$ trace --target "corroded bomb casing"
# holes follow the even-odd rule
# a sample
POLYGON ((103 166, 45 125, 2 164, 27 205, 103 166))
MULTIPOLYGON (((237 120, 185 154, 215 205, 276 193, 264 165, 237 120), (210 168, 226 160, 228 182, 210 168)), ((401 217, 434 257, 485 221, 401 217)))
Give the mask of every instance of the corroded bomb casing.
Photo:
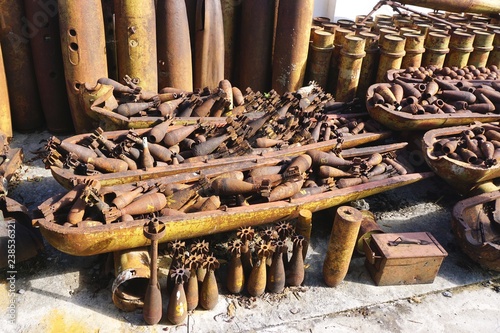
MULTIPOLYGON (((309 245, 312 229, 312 219, 313 215, 311 211, 306 209, 301 209, 295 225, 295 233, 302 236, 309 245)), ((304 260, 307 254, 308 246, 303 246, 302 256, 304 260)))
POLYGON ((209 211, 216 210, 220 207, 221 203, 220 198, 217 196, 213 195, 206 199, 201 206, 200 205, 199 211, 209 211))
POLYGON ((208 141, 202 142, 201 142, 193 146, 191 150, 194 156, 199 156, 208 155, 210 154, 218 148, 222 143, 228 139, 229 139, 229 135, 227 134, 223 134, 225 135, 216 136, 207 140, 208 141))
POLYGON ((472 65, 477 67, 477 68, 486 66, 490 52, 494 49, 493 43, 495 36, 493 32, 481 30, 474 30, 473 32, 475 35, 473 46, 474 50, 470 54, 468 65, 472 65))
POLYGON ((285 172, 292 169, 293 168, 298 168, 299 175, 309 170, 312 164, 312 157, 307 154, 303 154, 293 158, 292 162, 289 164, 285 171, 285 172))
POLYGON ((183 98, 178 98, 173 100, 172 100, 161 103, 158 107, 158 110, 163 117, 171 117, 175 115, 178 108, 184 100, 183 98))
POLYGON ((134 79, 138 79, 138 84, 142 89, 150 91, 158 91, 157 48, 156 37, 155 0, 115 0, 115 16, 117 53, 119 77, 123 78, 127 75, 134 79))
POLYGON ((200 292, 200 304, 202 308, 206 310, 210 310, 214 308, 217 304, 218 300, 218 288, 216 279, 215 274, 215 269, 219 267, 219 263, 214 257, 208 256, 205 260, 204 264, 207 271, 203 280, 200 292))
POLYGON ((244 194, 255 192, 259 190, 259 186, 248 182, 236 179, 226 178, 219 178, 212 181, 211 187, 215 194, 223 196, 229 195, 244 194))
POLYGON ((422 62, 422 66, 426 67, 433 65, 437 67, 442 68, 444 64, 445 59, 450 50, 449 47, 450 35, 442 33, 436 32, 431 32, 427 34, 425 41, 425 52, 423 56, 422 62))
POLYGON ((44 2, 33 0, 24 0, 27 22, 37 23, 37 29, 33 34, 30 40, 33 56, 33 61, 45 122, 48 130, 53 133, 68 133, 73 131, 73 127, 66 90, 59 32, 59 18, 57 14, 57 6, 56 1, 51 2, 44 2))
POLYGON ((136 90, 132 88, 122 84, 110 78, 104 77, 100 78, 99 78, 97 82, 104 85, 109 85, 113 87, 113 91, 119 93, 134 94, 138 92, 136 90))
POLYGON ((4 64, 1 44, 0 47, 0 131, 6 134, 9 138, 13 136, 12 124, 11 111, 8 92, 7 83, 7 77, 6 79, 4 64))
POLYGON ((132 103, 123 103, 118 106, 116 110, 116 112, 123 116, 128 117, 134 116, 142 111, 146 110, 153 106, 153 102, 136 102, 132 103))
POLYGON ((189 272, 183 268, 171 269, 174 275, 175 286, 174 284, 167 308, 167 318, 172 324, 177 325, 182 324, 186 319, 188 314, 186 294, 184 288, 184 283, 188 278, 189 272))
POLYGON ((315 81, 319 87, 326 87, 328 80, 329 67, 334 46, 333 44, 334 34, 324 30, 314 30, 313 35, 313 41, 310 47, 307 62, 307 66, 305 78, 305 82, 315 81))
MULTIPOLYGON (((402 86, 396 83, 393 83, 389 88, 393 94, 396 100, 396 104, 400 104, 404 96, 404 90, 402 86)), ((352 133, 352 130, 351 131, 352 133)))
POLYGON ((232 110, 234 105, 233 102, 232 84, 231 83, 229 80, 225 79, 224 79, 220 81, 218 86, 225 94, 225 99, 228 103, 228 107, 227 108, 228 110, 232 110))
POLYGON ((79 160, 85 163, 87 163, 89 159, 98 157, 97 156, 97 154, 92 150, 83 146, 65 141, 60 142, 60 147, 66 151, 72 153, 76 154, 79 160))
POLYGON ((26 20, 25 14, 25 10, 23 1, 15 0, 2 0, 0 3, 2 10, 4 27, 1 35, 2 39, 1 51, 3 52, 3 58, 5 74, 7 79, 8 93, 11 113, 3 120, 8 131, 10 116, 13 128, 23 132, 29 132, 41 127, 44 122, 44 118, 40 100, 39 91, 36 82, 35 71, 33 62, 32 51, 29 40, 39 32, 39 26, 42 27, 49 21, 50 14, 56 15, 57 11, 56 6, 48 5, 46 11, 40 11, 40 16, 41 20, 33 22, 26 20))
POLYGON ((322 178, 327 178, 332 177, 336 178, 337 177, 350 177, 353 175, 350 173, 342 170, 331 166, 323 165, 319 167, 317 175, 322 178))
POLYGON ((402 60, 401 68, 416 67, 416 68, 420 67, 422 60, 423 53, 425 52, 424 43, 425 39, 425 35, 421 34, 410 33, 406 33, 402 35, 406 38, 405 47, 405 55, 402 60))
POLYGON ((363 241, 364 239, 369 240, 372 234, 377 233, 383 233, 383 231, 377 223, 376 220, 375 215, 371 212, 367 210, 361 210, 362 216, 361 224, 357 238, 356 249, 357 253, 364 255, 364 250, 363 241))
POLYGON ((338 101, 345 102, 351 101, 356 95, 357 88, 360 76, 361 67, 363 59, 366 54, 364 50, 365 46, 365 39, 354 35, 348 36, 345 37, 343 46, 340 52, 340 58, 338 79, 336 87, 335 99, 338 101))
POLYGON ((422 98, 426 99, 432 96, 436 95, 440 88, 437 82, 433 80, 432 80, 426 83, 425 90, 423 91, 422 98))
POLYGON ((261 148, 268 148, 273 147, 284 142, 283 140, 271 139, 263 137, 259 137, 261 138, 257 138, 255 142, 256 147, 261 148))
POLYGON ((328 79, 327 88, 326 86, 327 91, 335 92, 338 79, 340 62, 340 53, 344 44, 344 40, 346 35, 355 34, 352 30, 344 28, 336 28, 334 34, 334 48, 332 52, 332 55, 330 59, 328 79))
POLYGON ((293 249, 292 256, 287 266, 285 274, 286 274, 286 284, 289 286, 299 286, 303 283, 305 275, 305 271, 303 253, 303 248, 308 246, 307 242, 302 235, 296 235, 292 237, 293 249))
POLYGON ((378 85, 375 89, 374 91, 380 95, 383 99, 385 103, 388 103, 393 105, 397 103, 397 98, 389 87, 381 85, 378 85))
POLYGON ((203 103, 199 105, 194 108, 192 113, 191 116, 196 117, 202 117, 209 116, 210 113, 212 108, 217 100, 218 96, 217 94, 213 94, 206 98, 203 102, 203 103))
POLYGON ((120 210, 122 215, 124 214, 135 215, 152 213, 160 210, 167 205, 167 201, 165 195, 161 193, 148 193, 140 196, 130 204, 120 210))
POLYGON ((148 143, 148 148, 150 153, 154 158, 155 160, 167 163, 170 163, 172 160, 172 151, 171 151, 167 148, 159 144, 153 143, 148 143))
POLYGON ((187 306, 187 311, 191 311, 197 308, 199 303, 199 285, 196 272, 199 264, 198 261, 198 256, 194 254, 187 258, 189 263, 188 265, 190 272, 189 278, 185 285, 186 300, 187 306), (195 263, 191 263, 192 260, 195 263), (193 259, 189 258, 193 257, 193 259))
POLYGON ((119 195, 114 199, 113 199, 112 203, 116 208, 121 209, 128 205, 129 204, 136 198, 144 192, 144 188, 142 187, 137 187, 136 189, 122 193, 119 195))
POLYGON ((194 88, 211 87, 216 87, 220 80, 224 79, 224 35, 222 11, 220 0, 198 0, 196 9, 195 30, 194 65, 194 77, 193 84, 194 88))
POLYGON ((318 150, 309 150, 305 153, 312 158, 312 165, 317 166, 325 165, 337 167, 338 166, 348 166, 352 165, 352 161, 346 160, 332 153, 323 152, 318 150))
POLYGON ((393 69, 400 69, 401 67, 402 59, 405 54, 405 47, 406 39, 404 36, 400 36, 388 34, 379 40, 380 50, 380 58, 379 65, 377 71, 376 82, 386 82, 386 74, 388 70, 393 69))
POLYGON ((168 128, 170 126, 171 122, 172 121, 166 120, 152 128, 148 135, 148 141, 151 143, 155 143, 162 142, 164 138, 168 128))
POLYGON ((143 140, 142 144, 141 163, 140 163, 142 168, 149 169, 154 167, 155 165, 155 161, 149 149, 149 145, 146 137, 144 137, 143 140))
POLYGON ((387 164, 392 166, 398 173, 399 175, 403 175, 408 173, 408 170, 400 163, 395 159, 394 158, 384 157, 383 160, 383 162, 387 164))
POLYGON ((358 82, 357 97, 365 98, 368 89, 375 81, 377 71, 380 52, 378 44, 378 35, 370 32, 362 31, 357 34, 361 37, 365 39, 365 50, 366 54, 363 59, 360 74, 360 78, 364 78, 358 82))
POLYGON ((67 218, 67 222, 72 223, 70 224, 75 225, 82 221, 85 214, 86 203, 80 196, 75 199, 68 213, 67 218))
POLYGON ((466 91, 445 90, 441 92, 441 98, 445 100, 452 101, 464 101, 470 104, 472 104, 476 102, 476 97, 473 93, 466 91))
POLYGON ((247 289, 248 293, 252 296, 257 297, 261 295, 265 292, 267 280, 267 267, 266 262, 268 257, 271 256, 272 252, 270 244, 261 244, 257 247, 259 248, 258 255, 259 259, 253 266, 250 273, 247 284, 247 289))
POLYGON ((500 29, 497 29, 493 31, 495 35, 493 43, 493 49, 490 53, 488 58, 487 65, 488 67, 493 66, 497 66, 497 68, 500 68, 500 29))
POLYGON ((242 106, 244 103, 244 97, 242 92, 238 87, 232 86, 233 100, 234 106, 242 106))
POLYGON ((300 191, 304 182, 304 178, 300 180, 296 181, 290 181, 279 185, 273 189, 272 189, 270 194, 267 201, 271 202, 281 200, 292 197, 292 196, 300 191))
POLYGON ((192 55, 190 36, 188 19, 186 5, 185 1, 175 1, 161 0, 157 2, 156 24, 157 36, 158 70, 159 88, 168 87, 174 87, 188 91, 193 91, 192 55))
POLYGON ((107 68, 106 49, 102 8, 100 0, 80 1, 62 0, 58 1, 61 44, 66 82, 66 86, 71 113, 76 133, 83 133, 92 131, 94 126, 90 117, 79 103, 79 87, 84 83, 94 85, 99 78, 108 76, 107 68))
POLYGON ((266 166, 258 167, 249 171, 249 176, 253 178, 258 177, 276 174, 280 173, 283 169, 283 165, 277 165, 275 166, 266 166))
POLYGON ((272 293, 281 293, 284 289, 286 281, 284 260, 283 257, 283 253, 287 254, 287 248, 284 241, 278 240, 275 244, 275 249, 272 257, 272 261, 267 273, 266 289, 272 293))
POLYGON ((459 68, 464 68, 468 64, 470 53, 474 50, 473 43, 475 36, 475 34, 464 31, 459 30, 455 30, 451 33, 449 45, 450 50, 449 54, 445 58, 444 66, 450 67, 455 66, 459 68))
POLYGON ((337 209, 333 225, 327 252, 323 265, 323 276, 326 284, 331 287, 336 287, 343 281, 347 273, 353 252, 356 245, 357 237, 363 216, 361 212, 353 207, 346 206, 342 206, 337 209))
POLYGON ((193 133, 200 126, 198 124, 194 125, 184 126, 177 129, 175 129, 166 133, 163 139, 163 143, 168 147, 173 146, 179 143, 193 133))
MULTIPOLYGON (((500 91, 492 90, 494 89, 481 88, 477 88, 475 91, 476 94, 482 93, 485 96, 492 102, 495 104, 496 104, 500 103, 500 91)), ((470 101, 469 104, 471 104, 470 101)))
POLYGON ((397 78, 393 81, 403 87, 404 92, 405 96, 413 96, 417 98, 420 98, 421 96, 421 92, 411 84, 405 82, 398 78, 397 78))
POLYGON ((199 189, 199 186, 196 184, 189 187, 178 190, 172 193, 166 191, 165 196, 166 194, 168 198, 167 203, 167 207, 173 209, 179 209, 182 207, 194 197, 199 189))
POLYGON ((245 276, 241 259, 241 247, 243 246, 243 242, 239 239, 235 239, 229 243, 229 250, 231 257, 228 266, 227 276, 226 283, 226 287, 230 293, 237 294, 242 292, 244 288, 245 284, 245 276))
POLYGON ((314 0, 299 0, 295 1, 289 1, 280 3, 278 9, 274 47, 272 73, 272 87, 278 94, 282 94, 288 91, 296 91, 302 86, 306 68, 307 57, 309 45, 309 39, 312 22, 311 21, 314 4, 314 0))

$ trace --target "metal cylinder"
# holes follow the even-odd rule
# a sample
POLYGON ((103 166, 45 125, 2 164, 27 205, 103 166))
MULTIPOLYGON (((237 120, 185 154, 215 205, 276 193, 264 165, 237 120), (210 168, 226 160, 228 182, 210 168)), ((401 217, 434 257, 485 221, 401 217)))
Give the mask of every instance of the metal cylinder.
POLYGON ((405 47, 405 51, 406 53, 402 60, 401 68, 416 67, 416 68, 420 67, 422 60, 423 53, 425 52, 425 48, 423 47, 425 39, 425 35, 410 33, 406 33, 402 35, 406 38, 405 47))
POLYGON ((94 127, 91 119, 81 106, 79 102, 79 88, 83 83, 87 83, 92 86, 96 84, 98 79, 107 76, 106 41, 105 43, 103 16, 101 4, 100 0, 79 1, 63 0, 58 1, 60 29, 60 34, 67 93, 73 121, 76 133, 84 133, 92 131, 94 127))
POLYGON ((225 52, 224 57, 224 78, 233 81, 236 55, 238 50, 237 43, 239 36, 241 17, 242 4, 241 1, 227 0, 221 0, 224 29, 224 48, 225 52))
POLYGON ((186 6, 184 1, 177 1, 159 0, 157 3, 157 24, 156 28, 157 34, 157 48, 159 89, 166 87, 175 87, 189 92, 193 90, 193 81, 191 48, 189 27, 186 6))
MULTIPOLYGON (((310 240, 312 229, 312 217, 313 215, 311 211, 306 209, 299 210, 299 215, 295 227, 295 234, 303 236, 307 243, 310 244, 310 240)), ((308 246, 303 246, 302 250, 303 254, 303 259, 305 259, 307 254, 308 246)))
POLYGON ((473 46, 473 42, 476 35, 460 30, 456 30, 451 33, 449 45, 450 51, 448 55, 446 56, 444 65, 448 67, 456 66, 461 69, 466 66, 469 60, 470 54, 474 49, 473 46))
POLYGON ((357 34, 361 37, 365 38, 365 50, 366 54, 363 60, 361 68, 360 77, 363 80, 359 80, 357 92, 357 96, 361 98, 365 98, 367 90, 371 85, 375 83, 375 80, 378 67, 380 52, 378 43, 379 39, 378 34, 362 31, 357 34))
POLYGON ((384 36, 380 41, 380 58, 379 65, 377 71, 376 82, 385 82, 386 78, 386 74, 389 69, 400 69, 401 67, 402 59, 405 54, 405 49, 404 51, 406 41, 405 37, 394 35, 389 34, 384 36))
POLYGON ((357 253, 364 255, 363 239, 369 240, 372 234, 377 233, 383 233, 383 231, 377 223, 375 217, 373 213, 367 210, 362 210, 362 219, 359 231, 357 238, 356 249, 357 253))
POLYGON ((494 49, 493 42, 495 35, 494 33, 488 31, 478 30, 474 30, 475 38, 474 37, 473 47, 474 49, 470 55, 468 65, 473 65, 477 67, 477 68, 486 66, 490 52, 490 51, 494 49))
POLYGON ((356 95, 363 58, 366 54, 364 50, 365 46, 365 39, 361 37, 352 35, 353 36, 346 36, 344 44, 341 52, 341 56, 339 68, 339 74, 336 89, 335 97, 336 101, 345 102, 351 101, 356 95))
POLYGON ((54 6, 49 6, 46 11, 42 11, 37 17, 37 21, 32 22, 25 17, 24 5, 23 1, 15 0, 0 0, 0 7, 2 11, 5 26, 4 31, 5 35, 2 39, 2 47, 5 72, 7 81, 13 130, 28 132, 41 128, 44 122, 43 112, 41 106, 38 88, 36 82, 34 66, 32 59, 32 51, 30 45, 30 39, 34 36, 39 33, 41 27, 48 23, 49 16, 54 10, 54 6))
POLYGON ((440 10, 450 11, 459 13, 464 12, 468 12, 490 14, 498 14, 498 0, 489 0, 467 1, 445 0, 400 0, 398 1, 404 4, 413 5, 440 10))
POLYGON ((493 65, 499 67, 500 67, 500 29, 496 30, 494 30, 495 35, 493 43, 493 49, 490 53, 489 57, 488 58, 487 66, 491 66, 493 65))
POLYGON ((328 31, 320 30, 316 30, 313 34, 313 40, 309 50, 306 78, 305 82, 315 81, 320 87, 325 88, 327 83, 329 66, 333 49, 333 41, 334 35, 328 31))
POLYGON ((59 27, 59 18, 57 14, 57 7, 54 5, 54 12, 48 14, 44 11, 43 2, 32 0, 25 0, 26 17, 29 22, 37 22, 37 19, 43 18, 46 24, 40 26, 38 32, 34 34, 30 41, 33 54, 33 60, 37 82, 45 120, 47 128, 50 132, 57 133, 69 133, 74 131, 70 112, 65 84, 64 71, 61 50, 59 27))
POLYGON ((278 94, 282 94, 288 91, 295 91, 299 89, 303 83, 306 67, 307 56, 309 44, 309 35, 314 4, 314 0, 299 0, 295 1, 283 1, 279 3, 277 19, 272 71, 272 87, 278 94))
POLYGON ((122 78, 126 75, 138 80, 138 85, 145 90, 156 92, 158 88, 156 32, 155 0, 115 0, 116 36, 118 67, 119 77, 122 78))
POLYGON ((361 212, 353 207, 347 206, 340 206, 337 210, 334 220, 330 238, 326 255, 323 266, 323 277, 327 285, 331 287, 337 287, 343 280, 347 273, 353 252, 356 245, 356 241, 363 216, 361 212))
POLYGON ((423 56, 422 62, 422 66, 426 67, 432 65, 440 68, 443 67, 446 56, 449 52, 449 47, 450 36, 446 34, 435 32, 428 32, 425 42, 425 52, 423 56))
POLYGON ((195 24, 194 71, 194 77, 193 82, 194 88, 199 88, 208 87, 213 89, 218 86, 219 81, 224 79, 224 35, 222 11, 220 0, 198 0, 197 4, 195 24))
POLYGON ((355 33, 351 30, 339 27, 335 29, 334 40, 334 48, 332 51, 331 60, 329 66, 329 70, 327 88, 328 91, 335 92, 339 73, 340 57, 340 53, 344 43, 345 36, 355 33))
POLYGON ((117 81, 121 81, 118 75, 117 52, 116 46, 115 31, 115 19, 114 0, 101 0, 102 4, 105 31, 106 47, 106 52, 108 73, 108 77, 112 79, 117 81))
POLYGON ((243 88, 250 87, 256 91, 266 92, 270 90, 271 86, 272 64, 272 49, 274 29, 275 0, 244 0, 242 4, 241 31, 239 40, 238 71, 238 85, 243 88))
POLYGON ((0 47, 0 131, 6 135, 10 139, 13 135, 12 124, 10 104, 9 100, 7 83, 7 79, 5 73, 4 64, 1 44, 0 47))

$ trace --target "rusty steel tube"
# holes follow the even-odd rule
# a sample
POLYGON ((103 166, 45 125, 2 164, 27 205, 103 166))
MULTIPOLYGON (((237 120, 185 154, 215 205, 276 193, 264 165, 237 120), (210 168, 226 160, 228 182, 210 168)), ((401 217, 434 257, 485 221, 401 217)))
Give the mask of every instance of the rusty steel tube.
POLYGON ((478 30, 472 31, 475 35, 473 46, 474 49, 471 53, 469 58, 468 65, 473 65, 477 67, 477 68, 486 66, 490 52, 490 51, 494 49, 493 42, 495 35, 494 33, 488 31, 478 30))
POLYGON ((235 73, 234 74, 235 62, 235 57, 238 50, 238 42, 240 29, 239 22, 241 22, 242 1, 226 0, 221 0, 221 5, 223 18, 224 40, 224 76, 226 79, 233 80, 235 73))
POLYGON ((128 75, 134 79, 138 79, 138 85, 145 90, 154 92, 158 91, 157 57, 156 34, 155 4, 154 0, 115 0, 116 34, 116 39, 119 77, 122 78, 128 75))
POLYGON ((425 52, 423 56, 422 62, 422 66, 426 67, 432 65, 440 68, 443 67, 446 56, 449 53, 450 49, 448 48, 450 39, 449 35, 443 33, 433 32, 428 32, 425 42, 425 52))
POLYGON ((425 39, 425 35, 410 33, 406 33, 402 35, 406 38, 405 47, 405 51, 406 53, 402 60, 401 68, 416 67, 416 68, 420 67, 422 61, 423 53, 425 52, 425 48, 423 47, 425 39))
POLYGON ((363 59, 366 54, 364 50, 365 46, 365 39, 361 37, 348 35, 345 38, 343 47, 340 53, 341 55, 339 67, 339 72, 335 96, 336 101, 345 102, 351 101, 356 95, 358 84, 360 77, 360 73, 363 59))
POLYGON ((76 133, 82 133, 91 132, 94 128, 92 120, 79 103, 79 90, 82 83, 87 83, 91 86, 95 85, 99 78, 107 77, 106 43, 104 33, 103 13, 100 0, 79 1, 61 0, 58 2, 59 14, 60 34, 67 93, 73 121, 76 133))
POLYGON ((30 45, 30 39, 41 32, 39 28, 44 26, 48 22, 50 15, 57 9, 49 5, 46 11, 40 12, 39 19, 33 22, 25 17, 24 1, 14 0, 0 0, 0 7, 2 11, 5 28, 3 32, 2 44, 3 58, 6 77, 7 81, 12 123, 13 129, 25 132, 29 132, 40 128, 44 122, 43 112, 41 106, 39 92, 36 82, 34 66, 32 59, 32 51, 30 45))
POLYGON ((269 91, 271 87, 272 57, 275 0, 243 0, 242 6, 241 25, 241 30, 239 48, 239 86, 243 88, 250 87, 257 91, 269 91))
POLYGON ((337 287, 343 280, 347 273, 353 252, 356 245, 357 237, 363 217, 362 213, 353 207, 347 206, 340 206, 337 210, 334 220, 328 247, 323 266, 323 276, 327 285, 331 287, 337 287))
MULTIPOLYGON (((310 244, 310 241, 312 229, 312 221, 313 215, 311 211, 306 209, 301 209, 299 213, 295 227, 295 234, 303 236, 307 243, 310 244)), ((303 259, 305 259, 307 254, 308 246, 304 246, 302 249, 303 259)))
POLYGON ((497 0, 483 0, 467 1, 445 0, 398 0, 398 2, 405 4, 429 8, 454 12, 461 13, 461 12, 470 13, 495 14, 499 14, 499 5, 497 0))
POLYGON ((39 28, 38 32, 34 34, 30 41, 33 53, 33 60, 43 112, 47 128, 51 133, 69 133, 74 131, 70 112, 65 84, 63 63, 61 51, 61 45, 59 29, 59 22, 57 12, 57 6, 54 6, 54 12, 48 13, 53 15, 44 14, 44 7, 51 2, 44 3, 36 0, 24 0, 27 20, 30 22, 37 22, 37 18, 41 18, 46 19, 45 24, 39 28))
POLYGON ((450 51, 448 55, 446 56, 444 65, 448 67, 456 66, 461 69, 466 66, 469 60, 470 54, 474 49, 473 47, 473 43, 475 35, 464 31, 456 30, 451 33, 449 45, 450 51))
POLYGON ((305 82, 315 81, 319 87, 326 88, 328 77, 329 65, 331 60, 332 52, 334 48, 333 43, 334 35, 328 31, 320 30, 315 30, 313 33, 313 40, 309 52, 307 63, 306 78, 305 82))
POLYGON ((494 30, 495 35, 493 43, 493 49, 490 53, 489 57, 488 58, 487 66, 495 66, 500 67, 500 29, 496 30, 494 30))
POLYGON ((340 53, 342 49, 344 42, 346 36, 355 33, 353 31, 348 29, 342 28, 336 28, 334 35, 334 49, 333 49, 329 66, 328 80, 327 87, 327 91, 335 92, 338 79, 339 72, 340 58, 340 53))
POLYGON ((309 39, 312 22, 312 17, 314 4, 314 0, 298 0, 296 1, 282 1, 279 3, 277 19, 272 71, 272 88, 276 90, 278 94, 282 94, 288 91, 295 91, 299 89, 303 83, 306 67, 307 56, 309 45, 309 39))
POLYGON ((6 135, 10 139, 13 135, 12 122, 10 104, 8 92, 7 81, 7 77, 6 79, 4 64, 1 44, 0 47, 0 131, 6 135))
POLYGON ((362 210, 362 219, 359 231, 357 238, 356 249, 357 253, 364 255, 364 251, 363 242, 364 239, 369 240, 372 234, 377 233, 383 233, 383 231, 377 223, 376 220, 375 215, 371 212, 367 210, 362 210))
POLYGON ((358 82, 357 96, 361 98, 365 98, 367 90, 371 85, 375 83, 375 79, 378 67, 380 52, 378 42, 379 38, 378 35, 370 32, 361 31, 358 35, 365 38, 365 50, 366 54, 363 60, 361 68, 360 78, 364 78, 358 82))
POLYGON ((186 5, 184 1, 179 1, 159 0, 157 3, 157 46, 158 68, 159 89, 166 87, 173 87, 188 91, 193 91, 192 54, 191 45, 188 41, 190 40, 190 36, 186 5))
POLYGON ((399 36, 391 34, 386 34, 380 41, 380 58, 379 65, 377 71, 376 82, 385 82, 386 78, 386 74, 389 69, 400 69, 401 67, 402 59, 405 54, 405 46, 406 38, 402 36, 399 36))

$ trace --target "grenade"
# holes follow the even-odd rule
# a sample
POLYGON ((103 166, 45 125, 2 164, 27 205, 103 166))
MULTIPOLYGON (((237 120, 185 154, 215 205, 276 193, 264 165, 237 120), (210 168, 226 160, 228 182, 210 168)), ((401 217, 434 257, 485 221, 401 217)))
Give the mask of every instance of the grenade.
POLYGON ((216 305, 218 301, 218 288, 216 279, 215 274, 215 269, 219 268, 219 263, 215 257, 211 256, 207 256, 202 264, 207 271, 202 284, 200 294, 200 304, 204 309, 209 310, 213 309, 216 305))
POLYGON ((185 267, 181 266, 176 268, 170 269, 170 275, 175 284, 172 290, 169 301, 167 309, 167 318, 172 324, 177 325, 182 323, 186 320, 188 312, 187 300, 184 288, 184 283, 188 281, 189 277, 189 272, 185 267))
POLYGON ((241 249, 244 243, 239 239, 235 239, 230 242, 228 246, 229 251, 231 256, 228 266, 226 286, 229 292, 235 294, 242 292, 245 284, 245 276, 241 259, 241 249))
POLYGON ((275 293, 279 293, 283 291, 285 286, 285 267, 283 257, 283 253, 287 253, 287 248, 283 240, 279 240, 275 242, 274 248, 275 246, 274 252, 272 258, 272 262, 268 272, 267 281, 266 287, 269 292, 275 293))
POLYGON ((252 296, 257 297, 263 294, 265 290, 266 286, 267 276, 267 267, 266 263, 267 259, 272 253, 272 247, 270 243, 266 244, 262 243, 258 245, 256 250, 259 258, 259 260, 253 267, 250 274, 247 284, 247 289, 248 293, 252 296))

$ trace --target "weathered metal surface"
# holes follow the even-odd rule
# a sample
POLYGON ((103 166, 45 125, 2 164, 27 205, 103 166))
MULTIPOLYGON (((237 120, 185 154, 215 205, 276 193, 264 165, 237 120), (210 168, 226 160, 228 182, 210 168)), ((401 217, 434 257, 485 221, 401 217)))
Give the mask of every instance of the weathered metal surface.
POLYGON ((497 190, 489 193, 483 193, 460 201, 453 207, 451 223, 453 232, 460 247, 470 258, 484 268, 489 270, 500 271, 500 248, 499 241, 500 237, 497 227, 498 221, 496 221, 486 212, 493 209, 500 197, 500 191, 497 190))
POLYGON ((393 69, 397 69, 401 68, 402 59, 405 54, 405 37, 389 34, 382 36, 379 41, 380 51, 380 58, 378 67, 377 71, 376 82, 386 82, 386 74, 388 70, 393 69))
POLYGON ((61 45, 59 29, 59 16, 54 2, 53 12, 48 13, 43 9, 50 3, 46 3, 34 0, 25 0, 26 17, 29 22, 35 22, 39 21, 46 23, 38 27, 38 31, 31 37, 30 42, 33 54, 33 60, 45 121, 48 130, 53 133, 70 133, 74 131, 70 112, 65 84, 65 80, 61 49, 61 45))
POLYGON ((271 86, 272 60, 272 49, 274 32, 275 0, 245 0, 242 2, 241 27, 240 37, 238 45, 240 50, 238 57, 238 85, 244 88, 249 87, 255 90, 264 92, 270 90, 271 86))
POLYGON ((402 35, 406 38, 405 47, 405 51, 406 53, 402 60, 401 68, 416 67, 416 68, 420 67, 422 60, 423 53, 425 52, 424 43, 425 39, 425 35, 423 34, 406 33, 402 35))
POLYGON ((194 88, 201 88, 208 87, 211 89, 217 86, 220 80, 224 80, 224 32, 222 10, 220 0, 198 0, 196 9, 195 32, 194 63, 194 77, 193 84, 194 88))
POLYGON ((351 101, 356 95, 361 69, 363 59, 366 54, 364 50, 365 46, 365 39, 357 36, 345 36, 344 44, 340 53, 339 73, 336 87, 335 100, 343 102, 351 101))
POLYGON ((482 184, 500 176, 500 166, 498 163, 491 166, 487 166, 483 164, 477 165, 461 160, 452 157, 441 152, 435 148, 436 144, 440 139, 460 136, 463 131, 474 131, 474 128, 481 128, 487 131, 489 130, 498 131, 499 127, 491 124, 478 124, 470 126, 458 126, 431 130, 424 134, 422 148, 424 155, 424 159, 433 171, 461 193, 465 194, 470 192, 482 184))
POLYGON ((100 0, 80 1, 58 0, 60 27, 60 34, 67 93, 74 125, 76 133, 85 133, 94 129, 94 125, 90 115, 86 114, 79 102, 79 89, 82 84, 87 83, 92 86, 96 84, 98 79, 107 76, 106 42, 104 34, 104 19, 100 0))
POLYGON ((174 1, 162 0, 157 2, 157 13, 156 18, 157 22, 158 60, 158 65, 159 89, 166 87, 175 87, 187 91, 193 91, 193 86, 192 53, 190 41, 189 26, 186 5, 183 1, 174 1))
POLYGON ((240 39, 240 30, 241 28, 240 23, 242 20, 242 1, 226 0, 221 0, 221 6, 223 18, 224 34, 224 78, 231 80, 235 78, 235 73, 237 54, 240 50, 238 47, 238 43, 240 39))
POLYGON ((109 78, 116 80, 120 80, 118 73, 118 66, 117 53, 115 33, 115 19, 114 0, 101 0, 102 2, 103 14, 105 31, 106 47, 106 53, 108 73, 109 78))
POLYGON ((2 0, 0 3, 0 8, 3 15, 4 26, 2 34, 2 48, 5 73, 7 81, 12 123, 14 130, 25 132, 29 132, 41 128, 44 122, 43 112, 41 107, 39 91, 36 82, 35 72, 33 62, 33 56, 30 44, 30 40, 34 35, 39 33, 39 26, 43 26, 47 22, 41 22, 48 19, 50 12, 55 9, 49 5, 46 10, 40 12, 40 17, 42 21, 31 22, 26 19, 24 5, 23 1, 13 0, 2 0))
POLYGON ((328 78, 328 83, 326 88, 328 91, 335 92, 339 73, 340 57, 340 53, 344 44, 345 36, 352 34, 355 34, 353 30, 342 28, 336 28, 334 34, 334 49, 332 50, 332 54, 330 60, 328 78))
POLYGON ((334 34, 324 30, 315 30, 312 34, 312 43, 309 50, 305 80, 307 82, 313 81, 317 82, 318 86, 326 88, 328 79, 329 67, 334 46, 333 44, 334 34))
POLYGON ((291 2, 288 1, 279 3, 277 17, 275 43, 273 56, 272 77, 272 88, 276 90, 280 95, 288 91, 294 91, 300 88, 303 83, 306 67, 307 57, 309 45, 309 39, 314 1, 310 0, 299 0, 291 2))
POLYGON ((495 35, 494 33, 487 31, 478 30, 474 30, 473 32, 475 36, 474 40, 473 45, 474 50, 471 52, 468 63, 470 65, 476 66, 477 68, 486 66, 490 52, 490 51, 494 49, 493 42, 495 35))
POLYGON ((9 97, 8 92, 7 78, 6 77, 1 44, 0 47, 0 131, 10 137, 14 136, 13 135, 11 112, 9 97))
MULTIPOLYGON (((312 212, 308 210, 300 210, 299 213, 295 227, 295 233, 304 237, 305 241, 309 244, 312 230, 312 212)), ((303 259, 305 259, 307 253, 308 247, 309 246, 304 246, 303 249, 303 259)))
POLYGON ((446 56, 450 51, 449 47, 450 35, 443 33, 433 32, 429 32, 425 40, 425 52, 422 59, 422 66, 428 66, 433 65, 437 67, 443 67, 446 56))
POLYGON ((500 29, 496 30, 494 30, 495 35, 493 43, 493 49, 490 53, 487 64, 488 67, 493 65, 494 66, 500 67, 500 29))
POLYGON ((498 2, 495 0, 485 0, 467 1, 445 0, 399 0, 398 2, 405 4, 412 5, 429 8, 440 10, 450 11, 460 13, 462 12, 469 13, 498 14, 500 10, 498 2))
POLYGON ((375 215, 371 212, 367 210, 362 210, 361 212, 363 217, 361 223, 359 231, 357 238, 357 241, 355 249, 358 254, 364 255, 364 240, 370 241, 369 240, 372 234, 377 233, 383 233, 383 231, 376 221, 375 215))
POLYGON ((378 67, 380 52, 378 42, 380 37, 376 34, 362 31, 357 34, 366 39, 365 44, 365 50, 366 54, 363 60, 360 74, 360 78, 364 78, 358 82, 357 96, 364 99, 367 91, 370 86, 375 83, 376 75, 378 67))
POLYGON ((444 65, 449 67, 454 66, 459 68, 463 68, 467 65, 469 61, 470 53, 474 50, 473 43, 475 35, 464 31, 456 30, 451 33, 449 45, 450 51, 448 55, 446 56, 444 65))

